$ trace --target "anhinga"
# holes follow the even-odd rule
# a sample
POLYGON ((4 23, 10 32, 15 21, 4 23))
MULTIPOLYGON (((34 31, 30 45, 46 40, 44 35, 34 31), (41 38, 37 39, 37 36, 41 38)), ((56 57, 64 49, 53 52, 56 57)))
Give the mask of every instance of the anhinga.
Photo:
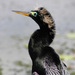
POLYGON ((53 19, 51 15, 44 7, 41 7, 36 10, 31 10, 31 12, 26 12, 16 11, 12 11, 17 13, 20 14, 25 15, 30 17, 39 25, 40 29, 36 30, 32 35, 30 39, 28 47, 30 56, 32 60, 32 75, 68 75, 70 74, 66 73, 65 66, 65 64, 61 62, 61 61, 58 55, 53 48, 49 46, 52 42, 55 36, 55 24, 53 19))

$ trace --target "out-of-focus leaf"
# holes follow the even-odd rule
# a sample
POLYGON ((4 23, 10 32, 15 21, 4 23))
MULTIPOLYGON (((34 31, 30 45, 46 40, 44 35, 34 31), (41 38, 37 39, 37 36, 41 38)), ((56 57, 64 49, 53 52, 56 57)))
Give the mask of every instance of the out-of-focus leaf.
POLYGON ((73 32, 69 32, 71 33, 67 33, 66 36, 66 37, 71 39, 75 39, 75 33, 73 32))
POLYGON ((70 55, 66 55, 62 54, 63 55, 59 55, 61 60, 68 60, 75 59, 75 56, 70 55))
POLYGON ((71 72, 71 75, 75 75, 75 72, 71 72))
POLYGON ((24 44, 24 46, 27 50, 28 47, 28 44, 24 44))
POLYGON ((2 70, 4 69, 0 68, 0 75, 2 75, 2 70))

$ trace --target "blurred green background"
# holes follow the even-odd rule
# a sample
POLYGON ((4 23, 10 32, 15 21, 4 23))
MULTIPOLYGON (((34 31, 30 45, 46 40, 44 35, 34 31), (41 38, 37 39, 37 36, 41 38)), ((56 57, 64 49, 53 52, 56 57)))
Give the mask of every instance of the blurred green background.
POLYGON ((56 51, 60 56, 63 62, 67 65, 68 69, 68 71, 72 74, 70 75, 75 75, 75 0, 0 0, 0 75, 30 75, 31 71, 31 65, 32 63, 30 57, 28 53, 27 45, 29 41, 29 39, 31 35, 35 30, 39 28, 37 24, 30 18, 25 16, 14 13, 11 11, 14 10, 29 11, 41 6, 47 8, 52 15, 55 21, 56 27, 56 36, 52 44, 51 45, 56 51))

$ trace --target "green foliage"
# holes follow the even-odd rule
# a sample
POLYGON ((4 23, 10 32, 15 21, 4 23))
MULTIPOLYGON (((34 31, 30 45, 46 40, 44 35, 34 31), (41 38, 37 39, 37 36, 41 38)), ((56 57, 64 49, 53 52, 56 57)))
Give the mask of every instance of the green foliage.
POLYGON ((0 68, 0 75, 2 75, 2 70, 4 69, 0 68))
POLYGON ((75 75, 75 72, 72 72, 71 75, 75 75))
POLYGON ((68 60, 75 59, 75 56, 70 55, 66 55, 63 54, 59 55, 61 60, 68 60))
POLYGON ((71 33, 67 33, 66 36, 66 37, 71 39, 75 39, 75 32, 69 32, 71 33))
POLYGON ((30 67, 32 65, 30 64, 25 64, 21 61, 17 61, 14 63, 18 66, 30 67))
POLYGON ((23 62, 21 61, 16 61, 15 64, 19 66, 23 66, 23 62))
POLYGON ((28 44, 24 44, 24 46, 27 50, 28 47, 28 44))

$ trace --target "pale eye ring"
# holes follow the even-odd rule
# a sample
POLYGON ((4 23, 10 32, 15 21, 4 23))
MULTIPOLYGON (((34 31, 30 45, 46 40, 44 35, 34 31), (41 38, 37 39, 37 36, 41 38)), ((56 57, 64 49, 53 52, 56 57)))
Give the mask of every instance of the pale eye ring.
POLYGON ((37 16, 37 12, 31 12, 31 13, 35 18, 37 16))
POLYGON ((35 18, 37 16, 37 12, 34 12, 33 15, 35 18))
POLYGON ((34 16, 38 15, 36 14, 38 13, 34 13, 34 16))

